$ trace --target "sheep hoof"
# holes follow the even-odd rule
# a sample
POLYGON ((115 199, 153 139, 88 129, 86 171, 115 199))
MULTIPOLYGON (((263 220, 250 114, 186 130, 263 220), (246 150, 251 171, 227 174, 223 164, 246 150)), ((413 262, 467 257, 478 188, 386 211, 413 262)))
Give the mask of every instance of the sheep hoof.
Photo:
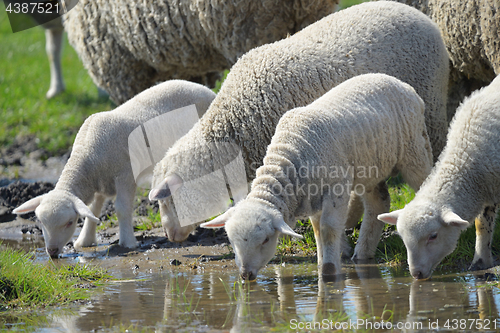
POLYGON ((321 274, 324 276, 335 275, 336 273, 336 269, 334 264, 332 263, 326 263, 322 265, 322 270, 321 274))
POLYGON ((469 266, 469 270, 472 271, 484 270, 492 267, 493 266, 492 264, 488 264, 481 258, 479 258, 479 259, 475 261, 469 266))
POLYGON ((82 240, 76 240, 74 243, 74 248, 77 249, 81 249, 87 247, 92 247, 97 245, 97 240, 95 239, 93 240, 88 241, 82 240))
POLYGON ((46 95, 46 99, 50 99, 62 93, 65 89, 64 87, 59 87, 61 88, 51 88, 47 91, 46 95))
POLYGON ((138 242, 134 239, 133 241, 129 241, 119 242, 119 246, 124 247, 122 248, 134 249, 138 247, 138 242))

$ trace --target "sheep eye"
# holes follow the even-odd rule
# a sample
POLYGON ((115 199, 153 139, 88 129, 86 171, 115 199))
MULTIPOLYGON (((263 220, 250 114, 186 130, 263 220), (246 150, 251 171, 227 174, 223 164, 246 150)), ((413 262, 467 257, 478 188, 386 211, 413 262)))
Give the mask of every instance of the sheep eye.
POLYGON ((269 240, 269 237, 266 237, 266 238, 262 244, 262 245, 266 244, 269 240))
POLYGON ((436 239, 438 235, 437 232, 433 232, 435 233, 430 234, 428 240, 431 241, 435 240, 436 239))
POLYGON ((66 227, 70 227, 74 222, 75 221, 69 221, 66 225, 66 227))

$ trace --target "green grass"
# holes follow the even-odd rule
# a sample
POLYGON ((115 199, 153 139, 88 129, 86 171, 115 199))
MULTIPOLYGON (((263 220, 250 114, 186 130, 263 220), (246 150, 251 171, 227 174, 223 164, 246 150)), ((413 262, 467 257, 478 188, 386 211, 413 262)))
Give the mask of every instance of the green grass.
POLYGON ((341 0, 339 3, 339 7, 340 9, 344 9, 346 8, 360 3, 370 1, 368 0, 341 0))
POLYGON ((155 228, 157 228, 161 226, 161 216, 159 211, 155 213, 154 214, 153 209, 150 205, 147 207, 148 213, 148 214, 147 218, 143 219, 139 222, 134 227, 135 230, 144 231, 151 230, 155 228))
POLYGON ((51 260, 46 264, 38 264, 33 261, 34 254, 6 248, 0 251, 0 310, 21 309, 58 305, 89 298, 88 288, 81 288, 82 284, 98 285, 110 277, 103 269, 88 265, 69 265, 56 267, 51 260))
POLYGON ((74 140, 76 133, 86 117, 93 113, 113 109, 114 105, 107 99, 99 99, 97 89, 83 67, 74 50, 68 43, 65 36, 62 55, 62 62, 63 74, 66 85, 66 92, 50 100, 46 100, 45 94, 49 87, 50 79, 49 63, 45 51, 45 38, 43 29, 37 27, 16 33, 12 33, 3 2, 0 5, 0 37, 2 44, 0 51, 0 96, 0 145, 4 146, 12 143, 17 136, 35 136, 39 141, 39 147, 47 150, 53 154, 64 152, 68 150, 74 140))

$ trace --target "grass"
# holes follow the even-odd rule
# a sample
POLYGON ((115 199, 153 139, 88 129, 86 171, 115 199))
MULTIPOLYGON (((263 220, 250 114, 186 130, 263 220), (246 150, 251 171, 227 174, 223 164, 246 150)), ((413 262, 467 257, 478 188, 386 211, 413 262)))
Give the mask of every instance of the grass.
POLYGON ((370 1, 368 0, 341 0, 339 3, 339 7, 340 9, 344 9, 349 7, 360 3, 370 1))
POLYGON ((135 230, 144 231, 153 230, 151 229, 157 228, 161 226, 161 216, 159 210, 155 213, 152 206, 148 206, 147 209, 147 213, 149 215, 145 218, 140 220, 134 227, 135 230))
POLYGON ((45 51, 45 39, 43 29, 37 27, 13 34, 2 2, 0 6, 0 37, 2 44, 0 51, 0 59, 4 60, 0 63, 0 111, 0 146, 11 145, 16 137, 35 136, 40 148, 45 148, 51 155, 67 151, 71 145, 78 129, 86 117, 95 112, 113 109, 115 105, 107 99, 100 99, 96 88, 65 36, 62 55, 62 65, 66 88, 64 93, 50 100, 46 100, 45 94, 49 87, 50 79, 49 63, 45 51))
POLYGON ((26 308, 51 306, 69 303, 78 300, 87 299, 89 296, 88 287, 99 285, 110 277, 104 269, 88 265, 69 265, 57 267, 50 260, 46 265, 33 263, 34 254, 6 248, 0 252, 0 306, 1 310, 14 309, 26 309, 26 308))

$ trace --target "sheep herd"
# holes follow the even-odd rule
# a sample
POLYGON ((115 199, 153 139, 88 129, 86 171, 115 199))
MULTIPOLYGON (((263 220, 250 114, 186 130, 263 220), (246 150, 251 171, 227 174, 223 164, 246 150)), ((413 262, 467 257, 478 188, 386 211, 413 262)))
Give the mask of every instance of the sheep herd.
MULTIPOLYGON (((274 255, 280 234, 302 237, 293 230, 297 219, 310 218, 317 244, 319 273, 327 276, 341 273, 341 255, 346 249, 344 229, 364 216, 353 260, 373 258, 385 222, 395 224, 407 248, 410 273, 417 279, 429 278, 435 266, 456 247, 460 232, 475 222, 477 237, 472 270, 493 267, 491 246, 497 208, 500 201, 500 77, 500 56, 498 2, 487 0, 471 1, 419 0, 366 2, 331 14, 338 1, 317 0, 308 6, 297 0, 285 7, 282 0, 231 3, 218 6, 216 1, 196 1, 196 5, 142 2, 139 8, 117 1, 80 1, 64 21, 71 42, 97 85, 106 89, 114 100, 122 104, 112 111, 97 113, 87 119, 78 133, 69 160, 54 190, 20 205, 14 213, 35 212, 42 225, 48 255, 56 257, 75 232, 78 216, 85 217, 84 226, 74 246, 78 248, 96 245, 96 224, 105 198, 115 196, 121 247, 136 248, 132 225, 133 202, 137 184, 133 174, 130 134, 148 121, 182 107, 194 104, 201 118, 179 138, 150 171, 152 175, 150 199, 159 201, 161 220, 169 241, 183 242, 197 226, 227 229, 241 278, 252 281, 274 255), (385 179, 399 173, 417 193, 415 199, 400 211, 389 212, 390 198, 385 179), (201 84, 173 79, 148 88, 165 79, 208 77, 232 65, 231 69, 217 96, 201 84), (243 181, 245 196, 233 192, 234 207, 213 204, 224 201, 223 192, 235 182, 224 170, 234 161, 240 161, 238 179, 243 181), (206 214, 188 224, 183 223, 179 202, 189 202, 206 214), (215 174, 224 191, 205 179, 208 174, 215 174), (214 209, 222 215, 206 223, 214 209), (271 2, 280 10, 269 14, 271 2), (190 185, 202 181, 199 188, 190 185)), ((173 131, 165 126, 157 131, 173 131)), ((163 135, 149 136, 150 141, 163 135)))

